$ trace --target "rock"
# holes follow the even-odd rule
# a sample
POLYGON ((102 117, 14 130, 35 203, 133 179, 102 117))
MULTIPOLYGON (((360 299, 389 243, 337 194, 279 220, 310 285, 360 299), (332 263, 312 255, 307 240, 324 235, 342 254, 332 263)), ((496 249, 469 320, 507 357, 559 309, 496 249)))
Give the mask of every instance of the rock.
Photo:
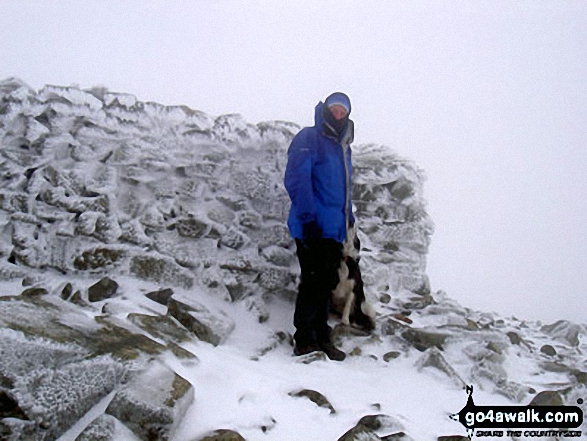
POLYGON ((396 335, 397 332, 403 330, 408 329, 408 326, 404 323, 398 321, 393 318, 389 318, 382 326, 382 334, 387 336, 396 335))
POLYGON ((391 297, 390 295, 386 293, 382 293, 379 297, 379 301, 384 304, 389 304, 391 301, 391 297))
POLYGON ((193 441, 246 441, 239 433, 232 430, 220 429, 208 434, 201 438, 197 438, 197 439, 193 441))
POLYGON ((383 360, 387 362, 388 362, 397 358, 401 355, 401 353, 396 351, 390 351, 383 355, 383 360))
POLYGON ((374 415, 368 415, 361 418, 357 424, 364 426, 376 432, 382 431, 389 432, 396 430, 403 430, 404 428, 402 424, 395 418, 388 415, 382 414, 376 414, 374 415))
POLYGON ((127 316, 128 320, 150 334, 155 338, 164 340, 167 343, 178 343, 190 341, 193 338, 190 332, 172 317, 168 316, 156 316, 134 313, 132 313, 127 316))
POLYGON ((197 219, 193 217, 189 217, 180 219, 175 223, 175 227, 177 231, 182 237, 191 238, 195 238, 195 239, 203 237, 206 233, 210 231, 210 226, 204 222, 197 219))
POLYGON ((516 345, 520 345, 521 341, 522 343, 522 338, 515 332, 511 331, 506 334, 512 344, 516 345))
POLYGON ((63 300, 67 300, 70 298, 73 293, 73 286, 72 284, 68 282, 63 288, 60 295, 63 300))
POLYGON ((192 288, 194 281, 194 277, 190 272, 179 265, 172 259, 165 256, 152 254, 142 255, 133 256, 130 260, 130 265, 129 269, 131 274, 140 279, 162 284, 168 284, 188 289, 192 288))
POLYGON ((166 288, 157 291, 146 293, 146 297, 162 305, 167 306, 169 298, 174 294, 173 290, 170 288, 166 288))
POLYGON ((409 328, 404 330, 401 334, 402 337, 415 348, 420 351, 423 352, 432 347, 435 347, 443 351, 443 346, 448 336, 449 335, 431 331, 426 331, 422 329, 409 328))
POLYGON ((417 365, 420 370, 429 367, 435 368, 448 376, 458 386, 465 388, 466 384, 451 365, 448 362, 438 348, 432 347, 425 351, 421 358, 417 361, 417 365))
POLYGON ((108 299, 113 297, 116 293, 119 287, 118 283, 107 277, 103 277, 100 281, 93 285, 88 288, 88 300, 91 302, 96 302, 108 299))
POLYGON ((48 294, 48 292, 45 288, 39 287, 34 287, 26 289, 21 293, 22 298, 23 297, 35 297, 42 296, 48 294))
POLYGON ((69 301, 74 304, 80 306, 85 306, 88 304, 87 303, 83 298, 81 291, 77 290, 69 299, 69 301))
POLYGON ((402 431, 396 433, 381 437, 381 441, 414 441, 413 439, 404 432, 402 431))
POLYGON ((274 246, 270 246, 261 250, 261 255, 269 262, 274 265, 281 267, 289 267, 296 256, 290 251, 282 247, 274 246))
POLYGON ((572 372, 573 377, 574 376, 578 383, 585 385, 587 384, 587 372, 579 371, 580 370, 576 370, 572 372))
POLYGON ((269 292, 271 292, 279 290, 286 286, 291 282, 293 282, 294 278, 289 269, 267 267, 261 269, 258 280, 261 287, 265 288, 269 292))
POLYGON ((512 381, 504 380, 506 381, 498 381, 496 384, 495 392, 504 396, 513 401, 518 402, 522 402, 528 393, 530 393, 529 389, 525 386, 519 383, 512 381))
POLYGON ((299 391, 294 392, 290 392, 289 395, 293 397, 300 397, 307 398, 318 406, 324 408, 329 409, 331 414, 333 414, 337 412, 327 399, 320 393, 316 391, 307 389, 304 389, 299 391))
POLYGON ((358 424, 343 435, 336 441, 381 441, 381 439, 374 431, 367 427, 362 425, 358 424))
MULTIPOLYGON (((163 392, 150 390, 143 384, 155 379, 153 387, 158 388, 171 384, 167 402, 174 410, 156 413, 173 419, 173 412, 177 412, 175 401, 180 400, 189 384, 171 372, 164 378, 145 367, 148 359, 170 350, 178 354, 181 349, 173 341, 189 333, 170 317, 162 317, 156 325, 149 323, 150 317, 138 315, 131 318, 162 338, 172 340, 166 347, 142 334, 135 334, 120 326, 126 322, 116 318, 97 317, 95 321, 77 308, 65 302, 48 303, 40 297, 25 298, 19 297, 3 300, 0 309, 0 365, 1 403, 12 418, 7 424, 5 419, 0 424, 0 433, 6 432, 16 439, 29 439, 27 434, 31 433, 51 439, 57 438, 103 398, 115 389, 120 391, 115 405, 130 406, 126 401, 140 402, 141 394, 163 397, 163 392), (141 371, 144 381, 133 380, 129 382, 127 361, 132 362, 133 371, 141 371), (18 328, 20 332, 9 328, 18 328)), ((146 411, 140 407, 133 407, 138 413, 126 417, 132 419, 146 411)), ((171 430, 170 422, 165 430, 171 430)))
POLYGON ((135 373, 122 390, 115 395, 106 410, 107 414, 115 417, 132 430, 140 439, 165 441, 173 439, 174 434, 187 409, 192 403, 194 399, 194 391, 190 383, 165 366, 162 362, 154 361, 142 371, 135 373))
POLYGON ((8 418, 0 420, 0 436, 3 441, 14 441, 27 440, 35 441, 39 435, 39 431, 35 422, 12 418, 8 418))
POLYGON ((562 372, 571 372, 572 368, 569 366, 565 364, 558 361, 547 361, 545 362, 540 362, 539 365, 541 368, 549 372, 555 372, 559 373, 562 372))
POLYGON ((111 354, 118 359, 125 361, 137 361, 142 355, 147 354, 152 356, 161 354, 167 351, 168 347, 142 334, 133 333, 124 327, 124 322, 110 317, 95 317, 96 322, 101 325, 93 334, 85 336, 79 339, 80 343, 91 350, 95 354, 99 355, 106 354, 111 354))
POLYGON ((103 398, 121 384, 127 370, 120 364, 107 357, 92 359, 68 364, 50 369, 40 369, 31 371, 17 382, 12 392, 20 408, 26 416, 25 420, 34 422, 36 434, 44 436, 48 439, 55 439, 62 434, 103 398))
POLYGON ((244 304, 247 310, 257 317, 258 323, 264 323, 268 321, 270 317, 270 312, 268 307, 265 301, 255 296, 251 296, 244 299, 244 304))
POLYGON ((564 404, 562 398, 558 392, 554 391, 544 391, 537 394, 527 406, 563 406, 564 404))
POLYGON ((495 342, 491 341, 487 344, 487 349, 488 349, 500 355, 503 355, 503 352, 501 348, 495 342))
POLYGON ((289 332, 279 331, 272 335, 272 336, 267 344, 262 348, 258 352, 258 356, 254 357, 258 360, 257 358, 265 355, 279 346, 283 344, 289 344, 293 347, 293 337, 289 332))
POLYGON ((236 250, 238 250, 242 248, 248 240, 247 236, 237 230, 233 228, 229 228, 224 233, 220 235, 220 244, 229 248, 236 250))
POLYGON ((505 361, 506 357, 500 347, 494 342, 490 342, 485 348, 477 343, 473 343, 467 346, 463 349, 463 353, 473 360, 477 364, 488 364, 488 362, 492 364, 499 365, 505 361))
POLYGON ((317 351, 304 355, 300 356, 296 356, 295 361, 297 363, 305 364, 309 364, 320 361, 327 361, 328 359, 326 355, 323 351, 317 351))
POLYGON ((436 303, 433 297, 429 293, 421 296, 422 297, 417 297, 410 299, 410 302, 404 303, 402 306, 410 310, 418 310, 423 309, 428 306, 436 303))
POLYGON ((555 356, 557 353, 554 347, 550 345, 543 345, 540 350, 540 352, 545 354, 549 356, 555 356))
POLYGON ((541 327, 541 331, 550 336, 558 340, 568 344, 572 346, 579 346, 579 336, 582 332, 582 328, 578 325, 565 320, 561 320, 549 325, 545 325, 541 327))
MULTIPOLYGON (((20 407, 18 403, 12 395, 5 390, 0 390, 0 416, 3 418, 13 418, 23 420, 27 420, 28 418, 24 411, 20 407)), ((11 384, 11 389, 13 386, 11 384)))
POLYGON ((185 327, 192 332, 201 340, 212 344, 216 346, 222 343, 230 334, 233 330, 235 326, 234 322, 222 311, 212 311, 202 304, 185 296, 173 295, 168 302, 168 310, 167 314, 173 317, 177 320, 185 327))
POLYGON ((393 314, 393 318, 395 318, 395 319, 405 323, 408 324, 412 324, 413 322, 414 321, 405 315, 400 313, 395 313, 397 314, 393 314))
POLYGON ((91 270, 106 269, 118 263, 126 257, 126 253, 121 249, 114 247, 99 247, 97 248, 92 248, 85 251, 80 255, 74 258, 73 266, 76 269, 84 271, 91 270))
POLYGON ((116 419, 109 415, 103 414, 87 426, 81 434, 77 437, 75 441, 115 441, 116 419))

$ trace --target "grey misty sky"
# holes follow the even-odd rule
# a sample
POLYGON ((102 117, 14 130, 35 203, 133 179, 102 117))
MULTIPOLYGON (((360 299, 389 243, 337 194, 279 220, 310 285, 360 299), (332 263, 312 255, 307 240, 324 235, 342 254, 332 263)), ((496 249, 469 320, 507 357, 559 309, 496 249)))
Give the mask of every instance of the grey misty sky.
POLYGON ((428 263, 433 290, 442 289, 465 305, 530 319, 552 320, 563 318, 587 322, 587 308, 581 308, 586 291, 587 208, 587 3, 583 1, 344 1, 201 0, 197 1, 158 1, 1 0, 0 9, 0 79, 15 75, 36 89, 46 84, 91 86, 104 85, 111 90, 135 94, 139 99, 171 104, 184 104, 211 114, 240 113, 250 122, 278 119, 312 125, 314 105, 336 89, 351 96, 357 143, 378 142, 417 162, 427 173, 425 193, 436 227, 428 263))

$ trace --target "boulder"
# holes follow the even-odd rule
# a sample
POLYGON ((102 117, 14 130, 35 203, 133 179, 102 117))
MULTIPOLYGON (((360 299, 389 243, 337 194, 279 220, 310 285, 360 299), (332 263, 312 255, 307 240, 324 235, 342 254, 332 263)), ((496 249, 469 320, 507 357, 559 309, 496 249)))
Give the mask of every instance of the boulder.
POLYGON ((543 345, 540 350, 540 352, 544 354, 552 357, 556 355, 557 353, 556 349, 551 345, 543 345))
POLYGON ((527 406, 560 406, 564 405, 563 399, 559 393, 555 391, 542 391, 535 396, 527 406))
POLYGON ((561 320, 549 325, 545 325, 540 328, 542 332, 562 342, 574 347, 578 346, 580 341, 579 337, 583 331, 580 325, 578 325, 565 320, 561 320))
POLYGON ((360 424, 358 424, 348 431, 336 441, 381 441, 381 439, 376 432, 367 427, 360 424))
POLYGON ((372 430, 376 432, 384 432, 388 433, 393 431, 402 430, 404 429, 403 425, 395 418, 391 416, 383 414, 376 414, 372 415, 367 415, 363 417, 358 421, 357 425, 361 425, 367 427, 372 430))
POLYGON ((233 330, 235 326, 234 322, 222 311, 209 308, 197 301, 186 296, 178 295, 173 295, 168 302, 168 315, 173 317, 187 329, 192 332, 201 340, 212 344, 216 346, 222 343, 230 334, 233 330))
POLYGON ((397 358, 401 355, 401 353, 397 351, 392 351, 388 352, 383 355, 383 359, 385 362, 389 362, 397 358))
POLYGON ((0 430, 10 434, 9 439, 30 439, 37 440, 58 438, 103 398, 123 383, 128 371, 123 364, 107 355, 83 360, 84 349, 73 346, 63 346, 45 340, 29 338, 17 333, 4 333, 0 352, 4 354, 11 353, 13 358, 3 357, 0 361, 0 370, 4 379, 2 388, 3 405, 8 406, 9 414, 3 413, 0 423, 0 430), (29 432, 36 434, 31 438, 27 438, 29 432))
POLYGON ((194 400, 194 390, 190 383, 160 362, 154 361, 141 371, 134 373, 123 389, 116 393, 106 410, 106 414, 113 416, 132 430, 140 439, 165 441, 173 439, 174 434, 187 409, 194 400))
POLYGON ((151 254, 133 256, 130 260, 130 274, 140 279, 157 283, 175 285, 187 289, 193 288, 194 280, 193 274, 179 265, 172 259, 163 255, 151 254))
POLYGON ((161 289, 157 291, 146 293, 146 297, 162 305, 167 306, 169 298, 174 294, 174 291, 170 288, 164 288, 166 289, 161 289))
POLYGON ((296 398, 307 398, 318 406, 330 410, 330 413, 333 414, 337 412, 326 397, 320 393, 316 391, 307 389, 303 389, 295 392, 290 392, 289 395, 296 398))
POLYGON ((420 370, 428 367, 433 368, 447 375, 457 386, 464 387, 467 385, 445 358, 439 349, 435 347, 432 347, 427 350, 424 353, 416 363, 420 370))
POLYGON ((117 292, 119 287, 118 283, 107 277, 103 277, 100 281, 93 285, 88 288, 88 300, 91 302, 96 302, 112 298, 117 292))
POLYGON ((430 348, 435 347, 442 350, 446 340, 448 338, 448 334, 441 333, 434 331, 412 328, 407 328, 400 335, 415 348, 420 351, 423 352, 430 348))

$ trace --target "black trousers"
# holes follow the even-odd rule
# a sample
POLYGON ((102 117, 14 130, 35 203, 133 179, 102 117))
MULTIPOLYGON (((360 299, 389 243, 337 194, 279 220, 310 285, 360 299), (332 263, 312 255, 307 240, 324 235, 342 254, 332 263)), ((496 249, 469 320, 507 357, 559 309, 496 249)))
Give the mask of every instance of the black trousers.
POLYGON ((323 239, 308 241, 296 239, 297 253, 301 270, 301 281, 299 286, 294 317, 294 325, 296 329, 294 336, 297 345, 301 346, 330 341, 331 329, 328 325, 328 321, 332 292, 339 281, 338 270, 342 257, 342 245, 332 239, 323 239))

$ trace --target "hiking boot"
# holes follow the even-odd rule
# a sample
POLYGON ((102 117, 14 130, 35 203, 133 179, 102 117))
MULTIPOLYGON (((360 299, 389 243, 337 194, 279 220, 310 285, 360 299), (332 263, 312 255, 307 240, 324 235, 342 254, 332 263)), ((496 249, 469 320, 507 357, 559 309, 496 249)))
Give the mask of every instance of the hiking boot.
POLYGON ((306 355, 313 352, 320 351, 320 349, 317 345, 312 343, 312 344, 305 345, 301 345, 295 344, 294 349, 294 355, 299 356, 306 355))
POLYGON ((322 350, 327 356, 331 360, 338 361, 342 361, 346 358, 346 354, 342 351, 335 347, 333 343, 326 341, 328 342, 323 342, 318 345, 319 350, 322 350))

